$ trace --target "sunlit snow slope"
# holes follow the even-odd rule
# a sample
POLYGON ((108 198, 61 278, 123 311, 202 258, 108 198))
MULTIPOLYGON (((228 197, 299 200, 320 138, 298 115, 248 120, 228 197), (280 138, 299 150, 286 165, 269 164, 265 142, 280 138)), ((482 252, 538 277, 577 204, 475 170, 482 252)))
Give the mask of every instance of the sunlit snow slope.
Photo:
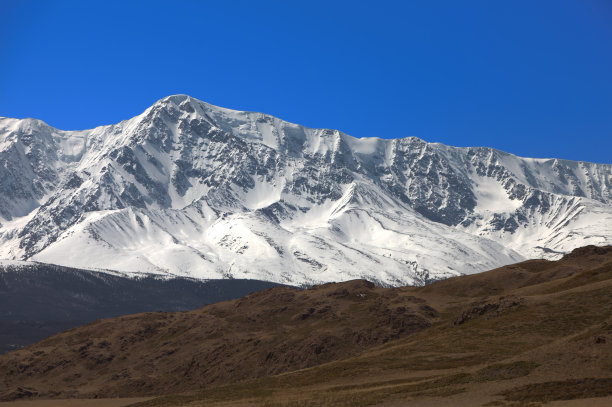
POLYGON ((0 119, 0 258, 38 261, 82 268, 97 268, 209 278, 246 278, 298 284, 365 278, 389 285, 417 284, 462 273, 472 273, 533 257, 553 257, 583 245, 612 243, 612 165, 549 159, 526 159, 489 148, 458 148, 424 142, 418 138, 388 139, 357 139, 335 130, 305 128, 264 114, 223 109, 181 94, 160 100, 142 114, 119 124, 82 131, 59 131, 36 119, 0 119))

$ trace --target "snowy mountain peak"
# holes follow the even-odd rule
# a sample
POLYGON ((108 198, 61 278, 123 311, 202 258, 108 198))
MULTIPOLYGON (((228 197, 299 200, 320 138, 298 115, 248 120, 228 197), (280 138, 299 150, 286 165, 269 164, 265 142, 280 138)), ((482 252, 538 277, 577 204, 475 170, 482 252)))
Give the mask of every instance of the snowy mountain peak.
POLYGON ((612 233, 612 165, 561 160, 520 158, 488 147, 460 148, 428 143, 415 137, 399 139, 355 138, 336 130, 307 128, 261 113, 237 111, 214 106, 185 95, 173 95, 160 100, 136 117, 113 125, 80 131, 61 131, 33 119, 0 119, 0 258, 36 260, 78 267, 96 267, 123 271, 186 275, 201 278, 251 278, 298 284, 364 278, 391 285, 416 284, 461 273, 477 272, 530 257, 553 257, 585 244, 610 244, 612 233))

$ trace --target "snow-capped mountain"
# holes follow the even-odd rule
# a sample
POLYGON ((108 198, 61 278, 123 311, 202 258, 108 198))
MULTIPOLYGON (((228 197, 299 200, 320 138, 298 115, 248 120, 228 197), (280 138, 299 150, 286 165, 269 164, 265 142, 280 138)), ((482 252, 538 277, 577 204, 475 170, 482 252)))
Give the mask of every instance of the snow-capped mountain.
POLYGON ((163 98, 140 115, 118 124, 81 131, 61 131, 35 119, 0 119, 0 258, 30 260, 76 267, 189 276, 199 278, 244 278, 299 284, 366 278, 387 285, 418 284, 463 273, 473 273, 534 257, 554 257, 586 244, 612 244, 612 165, 549 159, 520 158, 491 148, 456 148, 411 137, 399 139, 354 138, 336 130, 308 128, 259 113, 235 111, 213 106, 182 94, 163 98))

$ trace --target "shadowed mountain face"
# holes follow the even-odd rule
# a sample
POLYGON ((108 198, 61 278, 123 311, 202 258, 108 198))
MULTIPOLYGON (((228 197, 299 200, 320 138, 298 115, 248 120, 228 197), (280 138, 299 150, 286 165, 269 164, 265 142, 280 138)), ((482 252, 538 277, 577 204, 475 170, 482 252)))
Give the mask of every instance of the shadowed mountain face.
POLYGON ((277 284, 252 280, 225 280, 203 281, 184 278, 162 278, 144 275, 139 278, 129 278, 124 275, 90 271, 37 263, 18 262, 11 264, 0 264, 0 353, 25 346, 64 330, 99 319, 147 311, 186 311, 212 303, 240 297, 255 291, 271 287, 277 284))
POLYGON ((103 320, 56 335, 29 347, 0 356, 0 392, 6 400, 17 398, 28 392, 45 397, 107 397, 168 394, 206 389, 193 395, 155 400, 151 405, 258 405, 349 405, 369 399, 367 406, 395 400, 468 395, 472 390, 499 399, 519 401, 609 395, 612 371, 612 246, 579 248, 559 261, 533 260, 470 276, 455 277, 423 287, 382 288, 361 280, 317 286, 306 290, 278 287, 189 312, 138 314, 103 320), (536 390, 520 387, 535 382, 546 383, 536 390))
POLYGON ((33 260, 75 267, 87 267, 203 278, 241 278, 273 281, 296 285, 363 278, 386 285, 422 284, 462 273, 474 273, 533 257, 557 258, 581 245, 612 243, 612 165, 549 159, 521 158, 489 148, 455 148, 414 138, 388 139, 356 139, 335 130, 305 128, 261 113, 231 111, 182 95, 163 98, 139 116, 117 124, 84 131, 60 131, 34 119, 0 119, 0 258, 33 260))

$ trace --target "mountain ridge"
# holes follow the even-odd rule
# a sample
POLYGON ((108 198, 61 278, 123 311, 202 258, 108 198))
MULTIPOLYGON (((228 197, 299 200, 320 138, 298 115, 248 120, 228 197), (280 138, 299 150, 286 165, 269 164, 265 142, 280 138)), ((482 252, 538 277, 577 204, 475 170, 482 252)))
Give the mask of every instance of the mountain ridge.
POLYGON ((0 119, 0 172, 8 181, 0 182, 0 258, 27 259, 78 267, 94 263, 94 267, 190 276, 200 278, 254 278, 290 284, 309 284, 366 277, 384 285, 418 284, 463 273, 472 273, 532 257, 555 257, 581 245, 611 243, 612 229, 612 165, 552 159, 527 159, 484 147, 451 147, 411 137, 402 139, 354 138, 336 130, 307 128, 265 114, 220 108, 185 95, 174 95, 160 100, 141 114, 117 124, 78 131, 61 131, 35 120, 24 124, 17 119, 0 119))

